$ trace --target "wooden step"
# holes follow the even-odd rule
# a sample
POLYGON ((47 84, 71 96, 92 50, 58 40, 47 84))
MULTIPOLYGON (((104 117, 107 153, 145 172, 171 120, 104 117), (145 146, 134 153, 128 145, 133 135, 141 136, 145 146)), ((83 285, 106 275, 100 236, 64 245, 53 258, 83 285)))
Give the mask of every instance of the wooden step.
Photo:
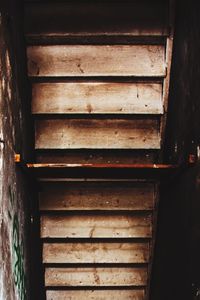
POLYGON ((95 264, 104 263, 110 264, 117 263, 121 264, 124 263, 128 263, 132 264, 137 263, 149 263, 149 242, 139 243, 128 243, 124 242, 118 243, 108 242, 82 243, 75 243, 43 243, 43 263, 52 264, 88 264, 90 263, 95 264))
POLYGON ((52 182, 46 183, 42 183, 41 190, 39 194, 39 202, 40 210, 45 211, 77 211, 112 210, 128 210, 132 211, 145 210, 152 210, 154 206, 155 188, 153 183, 141 182, 120 182, 116 181, 110 182, 91 182, 56 182, 52 184, 52 182))
POLYGON ((123 76, 162 77, 166 76, 165 53, 165 47, 162 45, 84 45, 52 45, 50 46, 30 46, 27 48, 28 64, 28 75, 34 77, 46 77, 79 76, 83 77, 92 76, 123 76))
POLYGON ((48 288, 48 286, 55 286, 59 287, 64 286, 74 286, 78 287, 87 286, 92 287, 97 286, 108 287, 106 286, 112 287, 135 286, 145 286, 147 283, 147 269, 144 267, 136 268, 124 268, 120 267, 112 268, 108 267, 106 268, 98 267, 100 268, 93 267, 95 268, 83 268, 77 267, 79 268, 46 268, 45 273, 45 284, 48 288))
POLYGON ((116 82, 64 82, 62 83, 33 83, 32 88, 32 113, 35 114, 163 114, 162 91, 162 83, 154 83, 116 82))
POLYGON ((112 299, 119 300, 144 300, 145 294, 144 289, 137 289, 139 288, 130 290, 117 289, 113 290, 109 289, 103 290, 79 290, 69 291, 71 290, 63 291, 59 291, 47 290, 47 300, 100 300, 114 300, 112 299))
POLYGON ((48 120, 36 120, 35 125, 35 148, 38 149, 160 149, 159 121, 155 119, 128 119, 62 119, 50 119, 48 120))
POLYGON ((149 213, 144 213, 141 215, 128 214, 120 213, 116 215, 111 214, 105 214, 105 212, 101 214, 99 213, 86 214, 69 214, 64 216, 60 215, 45 215, 41 216, 41 237, 44 238, 148 238, 152 237, 152 215, 149 213))
POLYGON ((40 35, 41 37, 50 36, 51 38, 54 36, 80 35, 84 36, 95 35, 93 36, 104 35, 153 36, 166 36, 168 33, 168 5, 167 1, 151 1, 151 2, 142 0, 132 1, 123 1, 65 1, 32 1, 25 4, 25 31, 27 36, 40 35))
POLYGON ((159 164, 159 149, 151 150, 121 149, 76 149, 66 150, 68 149, 44 149, 42 150, 38 148, 35 152, 35 162, 39 164, 55 163, 60 164, 77 164, 81 165, 90 164, 99 164, 106 165, 110 164, 114 165, 131 164, 131 165, 136 164, 159 164))

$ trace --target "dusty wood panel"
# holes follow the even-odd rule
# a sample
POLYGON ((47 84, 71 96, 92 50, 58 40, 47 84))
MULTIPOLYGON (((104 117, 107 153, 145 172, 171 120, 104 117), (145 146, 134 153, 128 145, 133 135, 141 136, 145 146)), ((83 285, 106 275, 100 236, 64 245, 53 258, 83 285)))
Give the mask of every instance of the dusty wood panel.
POLYGON ((53 120, 36 120, 35 135, 35 148, 38 149, 113 149, 160 149, 160 144, 159 127, 158 120, 152 119, 139 120, 139 119, 132 120, 116 119, 61 119, 62 120, 57 119, 53 120))
POLYGON ((146 285, 147 281, 147 272, 146 268, 122 268, 116 267, 118 268, 46 268, 45 273, 45 285, 48 286, 142 286, 146 285))
POLYGON ((112 76, 165 76, 166 71, 165 68, 165 47, 162 45, 99 45, 56 45, 52 46, 31 46, 27 48, 28 64, 28 75, 37 77, 42 76, 112 76))
POLYGON ((43 262, 46 263, 147 263, 149 260, 149 245, 146 241, 146 243, 104 243, 100 242, 98 243, 53 243, 51 244, 47 243, 43 245, 43 262))
POLYGON ((111 1, 107 2, 101 1, 97 1, 93 2, 85 1, 81 3, 81 1, 64 3, 51 2, 45 3, 32 3, 25 6, 25 30, 27 34, 42 34, 51 35, 56 34, 95 35, 103 34, 104 35, 114 34, 127 35, 137 35, 135 36, 148 35, 165 35, 168 33, 167 22, 167 8, 166 1, 159 2, 155 3, 141 0, 132 2, 128 1, 111 1))
POLYGON ((151 214, 145 214, 137 216, 133 215, 114 215, 100 214, 94 213, 91 215, 77 215, 55 216, 49 215, 41 216, 41 238, 49 238, 47 237, 55 238, 110 238, 118 238, 122 237, 131 238, 142 238, 151 237, 152 233, 152 229, 151 220, 152 222, 151 214))
POLYGON ((47 290, 46 294, 47 296, 47 300, 99 300, 144 300, 145 293, 144 290, 85 290, 79 291, 81 290, 71 291, 53 291, 47 290))
POLYGON ((154 206, 154 185, 149 183, 144 183, 138 184, 123 182, 107 183, 103 182, 93 183, 79 183, 52 183, 43 185, 42 189, 39 194, 40 210, 134 210, 152 210, 154 206))
POLYGON ((32 85, 32 114, 53 114, 88 113, 90 114, 95 113, 100 114, 107 113, 124 114, 122 113, 131 114, 160 114, 163 112, 162 97, 162 84, 144 83, 114 83, 102 82, 72 83, 69 82, 65 83, 37 83, 32 85))
POLYGON ((89 150, 84 149, 80 150, 62 150, 58 151, 54 150, 43 150, 45 151, 39 150, 35 151, 35 161, 38 163, 78 163, 82 164, 87 163, 109 163, 114 164, 129 163, 127 164, 142 163, 146 164, 153 163, 158 163, 158 150, 120 150, 122 149, 116 150, 89 150))

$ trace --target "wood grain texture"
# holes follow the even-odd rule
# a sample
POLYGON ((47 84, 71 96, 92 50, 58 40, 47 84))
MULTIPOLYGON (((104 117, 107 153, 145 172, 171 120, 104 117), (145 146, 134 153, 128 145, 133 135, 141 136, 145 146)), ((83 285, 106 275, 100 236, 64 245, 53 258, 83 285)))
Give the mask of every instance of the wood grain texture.
POLYGON ((144 300, 145 294, 144 290, 137 290, 133 289, 135 290, 91 290, 63 291, 53 291, 47 290, 46 294, 47 296, 47 300, 144 300))
POLYGON ((35 148, 38 149, 160 149, 160 144, 159 127, 158 120, 154 119, 139 120, 139 119, 132 120, 118 119, 99 119, 101 120, 93 119, 55 119, 53 120, 36 120, 35 124, 35 148))
POLYGON ((47 243, 43 244, 43 263, 147 263, 149 260, 149 245, 147 242, 141 243, 106 243, 101 242, 97 243, 47 243))
POLYGON ((25 30, 27 35, 35 34, 52 35, 103 35, 119 35, 154 36, 166 35, 168 33, 167 22, 167 12, 166 1, 159 2, 155 3, 141 0, 132 2, 128 1, 112 1, 106 2, 98 1, 92 2, 88 1, 80 2, 48 2, 48 4, 44 2, 27 4, 25 7, 25 30))
POLYGON ((148 183, 118 182, 101 182, 93 183, 95 182, 83 183, 78 182, 76 183, 69 183, 65 183, 43 184, 42 188, 39 195, 40 210, 57 210, 61 211, 74 210, 133 210, 131 211, 140 210, 152 210, 154 207, 154 184, 148 183))
POLYGON ((113 83, 103 82, 99 83, 91 82, 75 82, 69 82, 65 83, 35 83, 32 87, 32 114, 68 114, 72 113, 103 114, 107 113, 116 114, 162 114, 163 110, 162 99, 162 84, 144 83, 113 83))
POLYGON ((137 216, 133 215, 110 215, 93 213, 92 215, 74 215, 58 216, 47 215, 41 216, 41 237, 44 238, 123 238, 146 238, 152 236, 152 221, 151 214, 145 214, 137 216))
POLYGON ((142 286, 146 285, 147 281, 147 272, 146 268, 122 268, 116 267, 118 268, 46 268, 45 273, 45 285, 48 286, 123 286, 142 286))
POLYGON ((28 64, 28 70, 29 76, 37 77, 42 76, 84 76, 153 76, 165 76, 166 72, 165 65, 165 47, 161 45, 98 45, 55 45, 51 46, 30 46, 27 48, 28 64))

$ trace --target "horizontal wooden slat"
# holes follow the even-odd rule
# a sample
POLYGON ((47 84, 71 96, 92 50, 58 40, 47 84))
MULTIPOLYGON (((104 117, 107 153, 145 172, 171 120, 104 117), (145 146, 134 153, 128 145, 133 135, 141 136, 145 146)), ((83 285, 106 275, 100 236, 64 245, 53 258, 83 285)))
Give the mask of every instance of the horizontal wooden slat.
POLYGON ((35 161, 38 163, 73 163, 83 164, 88 163, 99 163, 106 164, 104 163, 119 164, 123 163, 128 164, 138 164, 142 163, 145 164, 154 163, 158 163, 158 150, 120 150, 122 149, 114 150, 89 150, 85 149, 77 150, 58 150, 53 149, 49 150, 39 150, 35 151, 35 161))
POLYGON ((52 2, 31 3, 25 6, 25 30, 27 34, 38 34, 53 35, 57 34, 94 35, 107 35, 112 34, 144 36, 155 35, 167 35, 167 8, 166 1, 158 2, 141 1, 106 1, 97 1, 93 2, 87 1, 69 2, 65 3, 56 1, 52 2))
POLYGON ((45 273, 45 285, 48 286, 142 286, 146 285, 147 277, 147 272, 146 268, 46 268, 45 273))
POLYGON ((46 295, 47 293, 47 300, 144 300, 144 290, 85 290, 79 291, 81 290, 71 291, 53 291, 47 290, 46 295))
POLYGON ((160 114, 163 112, 162 99, 162 84, 144 83, 102 83, 93 82, 83 83, 72 83, 69 82, 65 83, 39 83, 33 84, 32 91, 32 114, 64 114, 77 113, 102 114, 106 113, 119 114, 160 114))
POLYGON ((41 192, 39 194, 40 210, 134 210, 151 210, 154 206, 154 185, 149 183, 137 183, 117 182, 113 183, 109 182, 85 183, 69 183, 51 183, 43 185, 41 192))
POLYGON ((102 119, 64 119, 60 120, 56 119, 57 120, 36 120, 36 126, 35 149, 82 149, 80 148, 88 149, 159 149, 160 147, 159 125, 157 120, 153 119, 140 120, 136 119, 135 120, 109 119, 104 120, 102 119))
POLYGON ((56 181, 63 181, 63 178, 72 178, 76 179, 91 178, 100 179, 105 178, 122 179, 129 178, 137 180, 142 180, 147 179, 152 181, 159 180, 170 180, 170 178, 180 172, 181 168, 179 165, 153 164, 117 164, 56 164, 52 163, 40 164, 31 163, 25 164, 19 162, 18 164, 24 168, 43 181, 49 180, 56 179, 56 181))
POLYGON ((151 229, 152 225, 151 223, 152 219, 150 214, 146 214, 138 216, 132 215, 117 215, 95 214, 90 215, 78 215, 56 216, 47 215, 41 217, 41 237, 44 238, 111 238, 118 238, 122 237, 131 238, 144 238, 151 237, 152 233, 151 229))
POLYGON ((52 46, 31 46, 27 48, 28 62, 28 75, 37 77, 42 76, 111 76, 165 76, 166 72, 165 67, 165 49, 163 45, 116 45, 112 46, 108 45, 56 45, 52 46))
POLYGON ((104 243, 55 243, 50 244, 48 243, 43 245, 43 262, 46 263, 147 263, 149 260, 149 247, 148 243, 104 243))

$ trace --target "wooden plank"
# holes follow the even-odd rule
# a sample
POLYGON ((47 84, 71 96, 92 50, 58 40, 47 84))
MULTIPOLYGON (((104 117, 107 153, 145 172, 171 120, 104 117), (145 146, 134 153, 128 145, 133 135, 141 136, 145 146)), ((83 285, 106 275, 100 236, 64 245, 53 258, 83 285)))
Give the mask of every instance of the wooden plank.
POLYGON ((45 285, 48 286, 123 286, 142 286, 146 285, 147 277, 147 272, 146 268, 122 268, 116 267, 118 268, 46 268, 45 273, 45 285))
POLYGON ((43 184, 42 189, 39 194, 40 210, 58 210, 62 211, 73 210, 140 210, 152 210, 154 206, 154 184, 148 183, 138 183, 134 184, 133 182, 116 182, 112 183, 106 182, 72 183, 66 183, 43 184))
POLYGON ((170 33, 167 39, 166 44, 166 59, 167 67, 166 78, 164 79, 163 90, 163 96, 164 114, 161 119, 161 126, 160 130, 161 134, 161 144, 162 146, 160 156, 162 160, 162 158, 164 150, 165 132, 166 128, 167 116, 169 97, 169 94, 170 80, 172 61, 173 45, 175 21, 175 10, 176 4, 175 0, 169 0, 169 5, 170 9, 169 10, 170 12, 169 17, 170 29, 170 33))
POLYGON ((159 127, 158 120, 154 119, 147 119, 143 120, 137 119, 132 119, 128 120, 122 119, 66 119, 56 119, 52 120, 36 120, 35 139, 35 148, 38 149, 160 149, 160 139, 158 127, 159 127))
POLYGON ((83 164, 87 163, 106 164, 112 163, 110 164, 123 164, 121 163, 130 164, 136 164, 144 163, 142 164, 159 163, 157 158, 159 150, 120 150, 122 149, 114 150, 88 150, 84 149, 80 150, 51 150, 39 150, 35 151, 35 161, 38 163, 73 163, 83 164))
POLYGON ((54 179, 56 178, 62 180, 62 178, 100 178, 98 179, 107 178, 107 179, 111 178, 126 179, 124 178, 138 179, 159 180, 169 180, 173 176, 178 175, 183 168, 178 165, 172 165, 152 164, 148 165, 142 164, 138 165, 122 164, 112 165, 114 164, 49 164, 51 163, 43 164, 37 164, 29 163, 24 165, 23 163, 17 163, 23 168, 30 171, 35 177, 39 177, 41 179, 49 178, 54 179))
POLYGON ((94 1, 96 2, 85 1, 71 2, 73 1, 61 2, 51 2, 31 3, 25 5, 25 28, 26 34, 40 34, 52 36, 53 35, 104 35, 112 35, 153 36, 167 35, 168 31, 167 25, 168 17, 167 2, 158 3, 145 1, 139 0, 141 1, 106 1, 94 1))
POLYGON ((166 72, 165 67, 165 49, 164 45, 96 45, 55 45, 51 46, 29 46, 27 50, 28 62, 28 70, 29 76, 37 77, 44 76, 83 76, 146 76, 165 76, 166 72))
POLYGON ((120 83, 99 82, 72 82, 74 83, 68 82, 64 83, 35 83, 32 87, 32 114, 69 114, 74 113, 103 114, 107 113, 116 114, 162 114, 163 110, 162 99, 162 84, 156 83, 128 83, 124 82, 120 83))
POLYGON ((91 215, 68 215, 64 216, 58 215, 57 216, 51 215, 47 215, 41 216, 41 237, 44 238, 123 238, 147 238, 152 236, 151 214, 135 215, 116 215, 100 214, 94 213, 91 215))
POLYGON ((145 293, 144 290, 137 290, 133 289, 135 290, 90 290, 62 291, 55 291, 47 290, 46 294, 47 296, 47 300, 80 300, 78 299, 85 300, 123 300, 144 300, 145 293))
POLYGON ((97 243, 47 243, 43 244, 43 263, 147 263, 149 260, 149 243, 107 243, 99 242, 97 243))

